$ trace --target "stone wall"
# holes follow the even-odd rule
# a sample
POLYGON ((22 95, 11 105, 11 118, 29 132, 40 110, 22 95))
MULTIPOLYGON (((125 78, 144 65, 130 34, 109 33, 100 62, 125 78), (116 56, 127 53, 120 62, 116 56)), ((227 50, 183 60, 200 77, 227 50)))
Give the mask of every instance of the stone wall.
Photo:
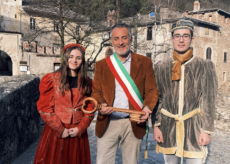
POLYGON ((40 130, 40 119, 39 114, 37 111, 36 102, 39 96, 39 84, 40 80, 38 77, 31 75, 19 75, 21 76, 5 77, 4 76, 0 78, 0 164, 8 164, 11 162, 27 149, 39 136, 40 130))
POLYGON ((43 75, 47 73, 55 71, 54 70, 54 63, 61 63, 60 56, 61 55, 57 55, 39 54, 30 52, 26 52, 25 54, 24 52, 25 58, 26 60, 27 58, 27 64, 29 67, 30 73, 33 74, 39 75, 39 74, 43 75))
POLYGON ((230 25, 230 20, 229 22, 230 16, 228 15, 224 15, 217 11, 213 12, 208 12, 201 14, 193 14, 192 17, 195 18, 210 22, 215 23, 221 26, 219 30, 219 31, 214 30, 210 28, 204 27, 195 27, 195 42, 194 40, 195 53, 198 54, 200 53, 201 55, 196 55, 202 57, 202 54, 204 55, 203 58, 205 58, 206 51, 208 47, 210 47, 212 52, 211 54, 212 54, 211 60, 215 63, 218 79, 218 85, 223 87, 225 84, 230 82, 230 66, 229 62, 230 62, 229 56, 230 50, 229 46, 230 38, 229 39, 230 33, 229 27, 230 25), (227 59, 225 63, 224 59, 224 53, 228 54, 227 55, 227 59))
POLYGON ((212 52, 211 55, 211 59, 214 63, 216 67, 217 74, 218 80, 218 87, 217 106, 215 118, 215 128, 226 131, 230 131, 230 111, 229 107, 230 103, 230 66, 229 62, 230 62, 229 56, 230 50, 229 46, 230 38, 229 39, 230 33, 229 26, 230 24, 228 15, 223 15, 216 11, 214 12, 208 12, 204 14, 202 18, 199 17, 199 14, 194 14, 193 17, 196 18, 203 19, 203 20, 216 23, 222 27, 217 31, 210 28, 209 29, 207 34, 207 28, 203 27, 195 27, 195 36, 194 47, 195 55, 205 58, 207 48, 210 47, 212 52), (224 53, 228 54, 226 62, 224 60, 224 53))
POLYGON ((199 25, 201 26, 195 26, 194 29, 194 40, 192 44, 193 49, 194 53, 194 55, 202 58, 206 59, 206 52, 209 47, 211 50, 211 59, 212 61, 215 65, 216 67, 217 62, 218 52, 216 39, 215 39, 219 32, 217 30, 209 28, 208 26, 202 25, 203 26, 199 25))
POLYGON ((219 85, 223 85, 227 82, 228 83, 230 83, 230 62, 229 53, 230 55, 230 49, 229 44, 230 40, 229 36, 230 36, 229 24, 229 20, 226 24, 224 21, 226 16, 218 14, 218 24, 221 25, 220 32, 217 37, 218 47, 218 54, 217 63, 216 67, 218 76, 218 81, 219 85), (224 62, 224 55, 225 51, 227 54, 227 60, 228 61, 224 62))
POLYGON ((230 83, 226 82, 225 84, 221 85, 220 86, 218 90, 217 102, 217 106, 215 118, 216 119, 215 123, 215 127, 222 130, 226 131, 230 131, 230 108, 229 110, 230 102, 230 83))
POLYGON ((230 96, 223 95, 219 93, 217 97, 217 107, 215 115, 215 128, 225 131, 230 131, 230 112, 229 108, 230 102, 230 96))

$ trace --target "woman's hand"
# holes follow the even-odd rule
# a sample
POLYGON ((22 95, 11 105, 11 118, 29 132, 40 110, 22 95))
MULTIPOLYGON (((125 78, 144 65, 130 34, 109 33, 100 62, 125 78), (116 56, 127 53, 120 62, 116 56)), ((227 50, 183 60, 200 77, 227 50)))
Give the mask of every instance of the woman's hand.
POLYGON ((79 132, 78 128, 77 127, 69 129, 69 135, 72 137, 77 137, 77 136, 79 132))
POLYGON ((65 138, 69 137, 69 130, 65 128, 61 136, 61 138, 65 138))

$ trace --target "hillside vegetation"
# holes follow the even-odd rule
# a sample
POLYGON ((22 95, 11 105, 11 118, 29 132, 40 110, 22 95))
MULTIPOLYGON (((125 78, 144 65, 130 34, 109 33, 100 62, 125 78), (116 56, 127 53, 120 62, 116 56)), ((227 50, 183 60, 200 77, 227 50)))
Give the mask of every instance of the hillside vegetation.
MULTIPOLYGON (((100 20, 106 18, 106 15, 109 10, 114 10, 119 11, 120 18, 133 16, 137 14, 137 13, 146 14, 151 13, 149 12, 154 12, 154 6, 167 7, 171 9, 171 10, 178 11, 182 12, 187 10, 192 12, 193 8, 194 0, 69 0, 70 1, 72 5, 73 3, 78 6, 78 12, 87 16, 91 18, 91 20, 100 20)), ((230 0, 200 0, 200 3, 201 9, 219 8, 224 10, 228 12, 230 12, 230 0)))

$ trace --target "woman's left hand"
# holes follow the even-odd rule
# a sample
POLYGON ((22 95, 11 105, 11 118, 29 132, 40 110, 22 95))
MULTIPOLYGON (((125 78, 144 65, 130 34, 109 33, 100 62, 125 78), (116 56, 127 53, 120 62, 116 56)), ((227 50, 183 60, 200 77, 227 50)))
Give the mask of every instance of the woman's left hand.
POLYGON ((77 136, 79 132, 78 128, 77 127, 69 129, 69 135, 72 137, 77 137, 77 136))

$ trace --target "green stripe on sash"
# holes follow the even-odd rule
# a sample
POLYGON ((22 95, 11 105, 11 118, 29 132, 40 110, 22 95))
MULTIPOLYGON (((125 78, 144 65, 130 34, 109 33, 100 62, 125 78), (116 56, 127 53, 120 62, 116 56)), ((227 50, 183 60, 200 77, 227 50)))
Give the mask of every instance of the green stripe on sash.
POLYGON ((144 102, 142 97, 135 83, 125 68, 117 56, 115 52, 114 54, 113 54, 116 61, 121 70, 125 76, 132 87, 137 96, 142 103, 143 105, 143 101, 144 102))

